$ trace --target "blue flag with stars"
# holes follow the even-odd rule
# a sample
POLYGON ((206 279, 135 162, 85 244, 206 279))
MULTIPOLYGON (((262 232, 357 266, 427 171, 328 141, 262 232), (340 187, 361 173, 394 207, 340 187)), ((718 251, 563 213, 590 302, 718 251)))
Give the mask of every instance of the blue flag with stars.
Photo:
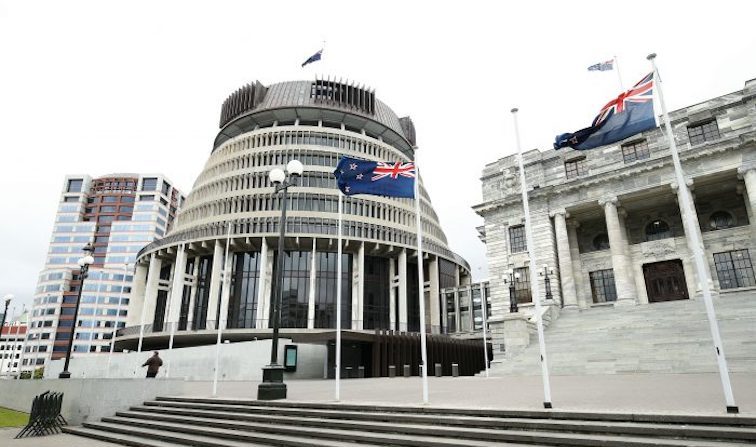
POLYGON ((339 188, 345 195, 366 194, 391 197, 414 198, 414 183, 416 175, 414 162, 377 162, 346 157, 342 157, 334 173, 339 188))

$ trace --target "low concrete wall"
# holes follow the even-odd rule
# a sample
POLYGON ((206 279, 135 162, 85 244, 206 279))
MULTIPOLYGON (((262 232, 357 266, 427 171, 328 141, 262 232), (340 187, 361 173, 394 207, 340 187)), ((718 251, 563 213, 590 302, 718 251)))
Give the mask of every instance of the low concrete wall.
POLYGON ((24 412, 30 412, 33 397, 46 391, 59 392, 64 393, 62 414, 71 425, 79 425, 85 421, 99 421, 102 417, 114 415, 116 411, 126 409, 131 406, 140 404, 157 396, 185 394, 187 385, 184 380, 172 379, 149 380, 137 379, 74 379, 32 380, 0 380, 0 406, 24 412))
MULTIPOLYGON (((231 380, 258 381, 262 380, 262 368, 270 362, 271 339, 245 342, 222 344, 220 357, 219 380, 231 380)), ((158 351, 164 363, 158 375, 158 379, 167 377, 201 381, 213 380, 215 363, 216 345, 192 347, 158 351)), ((298 348, 298 364, 296 372, 286 374, 286 380, 323 378, 323 367, 327 353, 326 344, 296 344, 298 348)), ((140 353, 114 353, 111 361, 109 378, 144 378, 147 369, 141 366, 152 354, 152 350, 140 353)), ((107 354, 86 355, 77 357, 75 353, 71 360, 69 368, 73 378, 102 378, 106 377, 107 354)), ((57 378, 63 368, 64 360, 55 360, 48 365, 45 372, 45 378, 57 378)), ((283 363, 285 345, 293 343, 287 339, 279 339, 279 363, 283 363)))

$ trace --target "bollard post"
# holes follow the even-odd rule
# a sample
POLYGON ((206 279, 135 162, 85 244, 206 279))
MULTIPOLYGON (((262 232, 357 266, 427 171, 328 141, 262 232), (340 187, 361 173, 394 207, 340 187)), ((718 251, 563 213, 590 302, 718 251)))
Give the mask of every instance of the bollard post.
POLYGON ((389 377, 391 378, 395 378, 396 376, 396 366, 394 365, 389 365, 388 369, 389 377))
POLYGON ((435 366, 435 377, 442 377, 443 373, 442 372, 442 366, 440 363, 436 363, 435 366))
POLYGON ((457 363, 452 363, 452 377, 458 377, 459 375, 459 364, 457 363))
POLYGON ((411 372, 410 365, 406 364, 404 366, 404 377, 409 377, 411 376, 411 372))
POLYGON ((357 374, 357 378, 365 378, 365 367, 363 366, 358 366, 357 374))

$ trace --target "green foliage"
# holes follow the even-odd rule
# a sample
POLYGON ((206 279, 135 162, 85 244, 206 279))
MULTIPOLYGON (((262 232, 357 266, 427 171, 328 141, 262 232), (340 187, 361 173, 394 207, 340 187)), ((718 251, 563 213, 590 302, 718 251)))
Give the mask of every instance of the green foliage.
POLYGON ((34 371, 33 378, 36 379, 42 379, 44 375, 44 367, 40 367, 42 368, 36 368, 34 371))
POLYGON ((24 371, 20 373, 19 379, 23 380, 30 379, 31 379, 32 373, 29 371, 24 371))

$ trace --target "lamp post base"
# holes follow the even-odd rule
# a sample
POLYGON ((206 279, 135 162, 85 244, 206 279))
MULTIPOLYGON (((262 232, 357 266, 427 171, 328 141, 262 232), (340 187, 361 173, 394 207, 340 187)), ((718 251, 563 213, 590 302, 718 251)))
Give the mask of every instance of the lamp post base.
POLYGON ((61 371, 63 372, 59 373, 59 378, 62 379, 68 379, 71 377, 71 373, 68 371, 61 371))
POLYGON ((287 395, 287 389, 286 385, 283 381, 283 375, 285 370, 283 366, 276 364, 268 365, 263 368, 263 382, 258 385, 258 391, 257 400, 272 400, 285 399, 287 395))

